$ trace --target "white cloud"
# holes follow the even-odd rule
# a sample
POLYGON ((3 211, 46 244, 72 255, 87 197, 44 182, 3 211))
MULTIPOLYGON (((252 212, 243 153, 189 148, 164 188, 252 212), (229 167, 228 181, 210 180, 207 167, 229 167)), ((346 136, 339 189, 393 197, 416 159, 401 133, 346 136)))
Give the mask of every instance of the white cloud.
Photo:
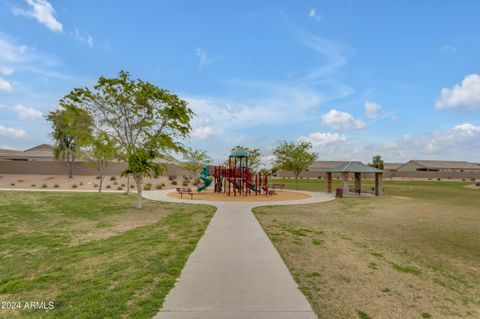
POLYGON ((459 108, 475 108, 480 107, 480 75, 476 74, 470 74, 472 75, 467 75, 461 83, 456 85, 452 89, 447 88, 443 88, 439 97, 436 102, 436 109, 439 110, 459 108))
POLYGON ((446 44, 441 47, 441 51, 444 52, 452 52, 450 53, 456 52, 457 48, 456 47, 452 45, 446 44))
POLYGON ((40 23, 44 25, 51 30, 57 32, 62 32, 63 28, 62 24, 55 18, 55 10, 49 2, 45 0, 26 0, 27 4, 31 7, 29 9, 13 8, 12 10, 15 15, 21 15, 34 18, 40 23))
POLYGON ((209 64, 212 62, 212 59, 209 58, 206 53, 205 50, 201 49, 202 48, 197 48, 196 51, 196 55, 199 59, 199 67, 209 64))
POLYGON ((87 44, 90 48, 93 48, 94 44, 94 39, 90 34, 81 32, 76 28, 75 27, 74 32, 72 32, 68 33, 70 37, 72 37, 79 41, 80 42, 87 44))
POLYGON ((25 119, 42 119, 43 117, 43 113, 35 109, 21 105, 17 105, 13 107, 13 110, 19 114, 20 118, 25 119))
POLYGON ((303 136, 299 138, 299 140, 304 141, 310 142, 311 143, 313 147, 323 146, 333 144, 343 143, 347 142, 347 137, 338 133, 322 132, 312 132, 307 137, 303 136))
POLYGON ((335 109, 333 109, 328 112, 322 116, 322 123, 327 125, 335 129, 342 130, 353 130, 362 129, 367 127, 363 121, 355 119, 352 115, 346 112, 342 112, 335 109))
POLYGON ((27 55, 28 47, 24 45, 18 45, 14 44, 6 37, 0 34, 0 61, 4 62, 13 63, 17 63, 25 61, 27 58, 26 53, 27 55))
POLYGON ((308 11, 308 16, 313 19, 317 21, 320 21, 322 17, 321 14, 318 14, 316 9, 314 8, 309 8, 308 11))
POLYGON ((192 130, 191 134, 190 134, 193 139, 197 139, 202 140, 208 139, 216 136, 216 133, 213 127, 209 126, 198 126, 192 130))
POLYGON ((7 76, 13 74, 15 70, 15 69, 11 67, 7 67, 3 66, 4 67, 0 67, 0 74, 7 75, 7 76))
POLYGON ((13 89, 12 85, 7 81, 3 79, 0 76, 0 91, 7 92, 11 92, 13 89))
POLYGON ((372 102, 366 101, 364 106, 365 108, 365 113, 368 118, 376 118, 380 115, 382 107, 381 105, 374 102, 372 102))
POLYGON ((0 125, 0 135, 7 136, 5 137, 19 138, 23 138, 26 134, 26 132, 24 130, 20 129, 11 128, 0 125))

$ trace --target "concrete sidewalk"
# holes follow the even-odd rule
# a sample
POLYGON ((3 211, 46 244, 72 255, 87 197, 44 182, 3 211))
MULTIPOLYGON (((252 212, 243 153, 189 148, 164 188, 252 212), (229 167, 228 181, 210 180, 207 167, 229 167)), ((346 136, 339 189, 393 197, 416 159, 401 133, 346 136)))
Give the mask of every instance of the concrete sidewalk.
POLYGON ((155 318, 160 319, 184 319, 199 318, 204 319, 230 318, 234 319, 241 318, 312 319, 316 317, 306 299, 300 291, 281 258, 251 211, 253 207, 264 205, 277 205, 310 203, 331 200, 332 196, 321 193, 311 193, 314 197, 306 200, 272 203, 242 203, 197 201, 174 199, 165 195, 169 191, 144 192, 146 198, 165 201, 211 204, 218 208, 205 233, 187 262, 177 283, 167 296, 163 308, 155 318))

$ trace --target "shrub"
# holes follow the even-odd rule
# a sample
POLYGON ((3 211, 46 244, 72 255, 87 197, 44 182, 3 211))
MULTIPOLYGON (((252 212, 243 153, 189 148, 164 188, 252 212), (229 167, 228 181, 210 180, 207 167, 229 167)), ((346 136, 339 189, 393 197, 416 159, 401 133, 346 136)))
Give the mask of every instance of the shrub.
POLYGON ((471 178, 470 181, 476 181, 476 179, 475 178, 471 178))
POLYGON ((167 185, 165 183, 161 183, 161 186, 164 187, 167 185))
POLYGON ((114 186, 118 185, 118 183, 116 180, 114 183, 113 181, 113 185, 116 185, 114 186))
POLYGON ((162 185, 158 184, 154 187, 158 190, 161 190, 163 188, 162 185))
POLYGON ((96 176, 96 179, 99 180, 100 178, 100 176, 96 176))
POLYGON ((42 188, 48 188, 47 184, 42 184, 42 188))
POLYGON ((24 181, 20 179, 21 180, 16 181, 20 183, 24 181))
POLYGON ((146 185, 145 183, 144 190, 151 190, 152 184, 151 183, 147 183, 146 185))
POLYGON ((111 188, 111 185, 106 185, 106 188, 109 189, 111 188))
POLYGON ((131 190, 132 189, 135 187, 132 183, 130 186, 131 190))
POLYGON ((59 188, 59 184, 54 184, 54 188, 59 188))
POLYGON ((114 176, 111 176, 110 179, 110 181, 114 181, 118 179, 114 176))
POLYGON ((441 181, 441 178, 437 178, 437 181, 441 181))
POLYGON ((74 183, 74 185, 73 183, 71 187, 74 189, 78 188, 78 185, 74 183))
POLYGON ((186 187, 187 185, 188 187, 188 181, 184 180, 182 183, 182 186, 186 187))
POLYGON ((171 183, 171 185, 176 185, 179 183, 175 180, 172 180, 171 183))
POLYGON ((462 178, 462 181, 466 181, 466 179, 464 178, 462 178))
POLYGON ((79 184, 81 186, 85 185, 84 184, 82 180, 79 184))
POLYGON ((11 183, 10 186, 15 186, 15 183, 11 183))
POLYGON ((122 182, 121 187, 125 187, 125 183, 124 185, 122 182))
POLYGON ((96 183, 92 186, 95 188, 98 188, 99 185, 96 183))
POLYGON ((48 177, 47 180, 53 180, 55 178, 53 177, 48 177))
POLYGON ((118 185, 117 190, 123 190, 123 189, 120 185, 119 187, 118 185))
POLYGON ((31 184, 31 187, 36 187, 36 184, 31 184))
POLYGON ((172 175, 168 177, 170 181, 176 180, 177 178, 177 176, 176 175, 172 175))

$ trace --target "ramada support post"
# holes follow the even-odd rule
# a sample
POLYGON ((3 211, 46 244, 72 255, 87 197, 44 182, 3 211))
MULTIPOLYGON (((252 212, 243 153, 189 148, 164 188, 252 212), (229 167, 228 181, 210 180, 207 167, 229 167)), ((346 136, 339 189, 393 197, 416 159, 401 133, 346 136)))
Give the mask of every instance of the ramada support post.
POLYGON ((383 186, 383 173, 375 173, 375 195, 378 196, 382 196, 384 195, 383 186))
POLYGON ((359 195, 361 192, 361 173, 359 172, 355 172, 355 193, 356 191, 359 195))
POLYGON ((326 175, 326 192, 328 193, 332 193, 332 174, 331 172, 327 172, 326 175))
POLYGON ((342 184, 343 194, 347 194, 349 191, 348 172, 342 172, 341 174, 342 180, 342 184))

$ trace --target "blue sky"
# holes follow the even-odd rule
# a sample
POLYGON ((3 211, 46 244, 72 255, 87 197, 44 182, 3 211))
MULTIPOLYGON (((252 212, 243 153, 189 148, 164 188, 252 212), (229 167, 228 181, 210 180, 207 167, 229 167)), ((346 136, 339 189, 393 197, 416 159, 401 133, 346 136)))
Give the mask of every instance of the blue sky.
POLYGON ((221 160, 232 146, 239 144, 262 149, 266 163, 270 158, 272 149, 279 140, 309 140, 322 159, 351 159, 367 161, 378 152, 389 162, 416 159, 443 159, 480 161, 480 25, 478 21, 480 2, 414 1, 255 1, 90 1, 0 0, 0 148, 24 149, 49 141, 49 126, 42 117, 57 106, 58 100, 74 87, 92 85, 100 75, 115 76, 121 69, 176 93, 188 101, 197 114, 188 145, 207 150, 215 160, 221 160))

